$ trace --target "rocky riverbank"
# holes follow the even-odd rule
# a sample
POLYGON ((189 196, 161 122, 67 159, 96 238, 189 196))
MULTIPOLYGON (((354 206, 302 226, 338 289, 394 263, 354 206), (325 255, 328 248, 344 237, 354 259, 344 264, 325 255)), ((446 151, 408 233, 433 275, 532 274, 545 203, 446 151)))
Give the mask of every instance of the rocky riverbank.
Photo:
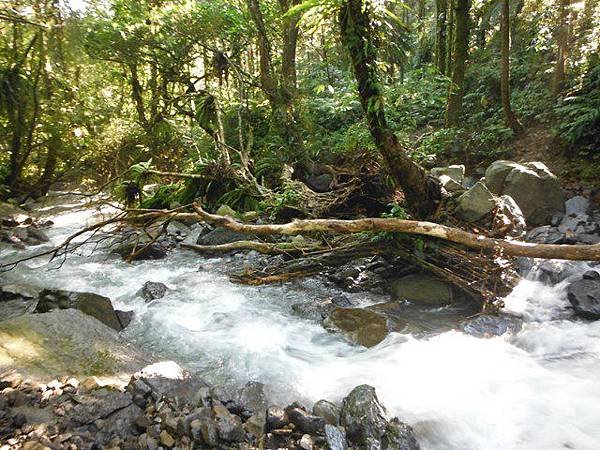
POLYGON ((94 376, 81 380, 67 376, 42 384, 36 384, 17 373, 0 375, 0 441, 2 450, 119 449, 180 449, 205 448, 234 449, 269 448, 344 450, 350 448, 377 448, 416 450, 420 448, 411 427, 396 418, 391 418, 378 399, 374 388, 366 385, 357 386, 343 400, 339 406, 325 400, 318 401, 310 412, 296 402, 284 408, 270 403, 261 383, 251 382, 239 391, 230 394, 209 386, 201 380, 184 371, 174 363, 158 363, 144 368, 133 375, 126 387, 100 385, 94 376))

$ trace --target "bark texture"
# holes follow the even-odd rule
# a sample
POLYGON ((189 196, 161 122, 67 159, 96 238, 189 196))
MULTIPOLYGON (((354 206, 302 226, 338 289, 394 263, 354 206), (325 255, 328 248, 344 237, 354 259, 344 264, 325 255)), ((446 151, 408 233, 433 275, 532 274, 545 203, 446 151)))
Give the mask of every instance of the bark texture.
POLYGON ((455 4, 454 13, 455 20, 453 61, 452 76, 452 81, 449 93, 446 112, 446 127, 455 127, 458 123, 462 108, 462 104, 464 93, 464 81, 468 51, 469 29, 469 20, 470 0, 456 0, 455 4))
POLYGON ((501 27, 501 96, 506 125, 510 127, 515 135, 519 136, 524 134, 524 129, 511 108, 510 96, 510 15, 509 0, 502 0, 501 27))

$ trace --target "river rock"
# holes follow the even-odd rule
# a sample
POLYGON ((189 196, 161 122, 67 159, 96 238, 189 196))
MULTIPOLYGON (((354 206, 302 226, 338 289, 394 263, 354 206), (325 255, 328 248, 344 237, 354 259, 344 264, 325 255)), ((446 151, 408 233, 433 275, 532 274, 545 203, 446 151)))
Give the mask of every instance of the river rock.
POLYGON ((447 305, 453 302, 454 296, 452 287, 446 283, 436 278, 423 273, 404 276, 404 277, 391 281, 390 287, 392 296, 395 300, 407 300, 414 303, 437 306, 447 305))
POLYGON ((565 213, 564 195, 558 180, 542 162, 533 162, 520 164, 509 161, 496 161, 486 170, 485 183, 492 192, 511 196, 519 206, 525 217, 527 223, 534 225, 541 225, 549 223, 553 215, 565 213))
POLYGON ((293 403, 284 409, 291 423, 295 425, 297 430, 303 433, 314 434, 322 434, 326 423, 323 417, 321 417, 308 413, 302 406, 297 403, 293 403))
POLYGON ((420 447, 411 428, 407 425, 397 420, 388 421, 386 409, 380 404, 373 386, 361 385, 353 389, 343 401, 341 409, 340 420, 341 425, 345 428, 348 440, 352 445, 362 449, 378 449, 383 448, 409 450, 418 450, 420 447))
POLYGON ((347 450, 347 446, 345 430, 342 428, 338 427, 328 424, 326 424, 324 428, 325 437, 327 445, 330 450, 347 450))
POLYGON ((309 176, 306 181, 306 184, 309 188, 318 193, 323 193, 331 190, 332 184, 334 180, 333 175, 325 173, 327 174, 313 175, 309 176))
POLYGON ((339 419, 340 409, 335 404, 323 399, 316 402, 313 406, 313 415, 323 417, 326 423, 337 426, 339 423, 339 419))
POLYGON ((464 332, 470 335, 478 337, 487 337, 500 336, 506 333, 516 334, 520 331, 523 325, 523 320, 517 317, 506 315, 505 314, 497 315, 482 314, 466 321, 461 324, 461 327, 464 332))
POLYGON ((160 298, 164 297, 168 290, 168 287, 164 283, 158 282, 147 281, 136 295, 141 296, 147 303, 160 298))
POLYGON ((595 270, 588 270, 590 271, 586 271, 583 275, 582 278, 588 280, 600 280, 600 272, 599 272, 595 270))
POLYGON ((435 167, 430 170, 431 175, 438 178, 442 176, 447 176, 455 182, 461 185, 464 180, 465 174, 465 165, 451 165, 446 167, 435 167))
POLYGON ((231 414, 220 402, 216 402, 213 406, 213 411, 217 425, 218 434, 221 439, 228 442, 241 442, 244 438, 244 431, 241 420, 238 416, 231 414))
POLYGON ((457 206, 455 212, 457 217, 468 222, 474 222, 480 220, 494 209, 496 202, 494 195, 489 190, 484 183, 478 181, 474 186, 457 198, 457 206))
POLYGON ((374 311, 366 309, 354 308, 336 308, 332 312, 323 322, 324 327, 329 331, 340 332, 352 341, 366 347, 372 347, 384 340, 388 333, 388 324, 385 316, 374 311))
POLYGON ((264 389, 264 384, 256 381, 250 381, 242 388, 238 396, 239 403, 253 415, 257 414, 263 416, 263 423, 266 419, 267 399, 264 389))
POLYGON ((285 427, 289 423, 289 419, 284 409, 278 406, 273 405, 268 407, 267 411, 266 420, 267 429, 268 431, 285 427))
POLYGON ((44 313, 56 309, 77 309, 95 318, 110 327, 118 331, 122 331, 123 327, 116 312, 115 311, 109 298, 93 293, 45 289, 40 293, 38 303, 35 312, 40 313, 44 313))
POLYGON ((570 284, 567 289, 567 294, 569 302, 571 303, 576 314, 583 318, 597 320, 595 319, 600 319, 600 280, 596 279, 581 279, 570 284))
POLYGON ((462 184, 455 181, 454 179, 447 175, 442 175, 438 177, 438 179, 441 185, 447 192, 451 193, 455 192, 464 191, 465 189, 462 184))
POLYGON ((560 244, 565 243, 566 238, 565 233, 560 232, 556 227, 549 225, 545 225, 543 226, 537 227, 529 231, 526 235, 526 239, 528 242, 532 242, 550 244, 560 244))

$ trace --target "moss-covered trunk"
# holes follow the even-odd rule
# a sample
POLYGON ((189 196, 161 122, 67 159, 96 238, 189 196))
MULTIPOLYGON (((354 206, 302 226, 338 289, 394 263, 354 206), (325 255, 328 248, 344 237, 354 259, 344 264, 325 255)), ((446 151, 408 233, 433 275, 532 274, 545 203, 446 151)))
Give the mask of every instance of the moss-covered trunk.
POLYGON ((469 18, 470 0, 456 0, 454 13, 455 19, 454 42, 454 52, 452 76, 452 81, 448 97, 446 116, 446 127, 452 127, 457 125, 462 108, 462 102, 464 94, 464 80, 468 51, 469 27, 469 18))

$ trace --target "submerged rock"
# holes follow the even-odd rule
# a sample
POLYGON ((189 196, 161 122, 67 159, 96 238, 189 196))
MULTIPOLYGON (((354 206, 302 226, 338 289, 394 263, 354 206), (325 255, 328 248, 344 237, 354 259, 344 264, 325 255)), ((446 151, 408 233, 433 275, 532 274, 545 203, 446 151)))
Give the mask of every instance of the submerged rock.
POLYGON ((366 347, 372 347, 384 340, 388 333, 388 327, 387 318, 383 315, 369 309, 351 308, 336 308, 332 312, 323 322, 324 327, 329 331, 340 332, 352 341, 366 347))
POLYGON ((366 385, 360 385, 353 389, 343 401, 340 418, 340 424, 345 428, 348 440, 352 445, 362 449, 377 449, 384 448, 391 449, 414 450, 420 449, 411 427, 396 419, 388 420, 386 410, 380 403, 373 387, 366 385))
POLYGON ((441 306, 452 303, 454 296, 452 287, 446 283, 432 276, 422 273, 417 274, 408 275, 393 281, 390 286, 392 295, 395 300, 407 300, 411 302, 428 305, 441 306))
POLYGON ((506 315, 493 315, 483 314, 462 323, 461 327, 464 332, 470 335, 478 337, 485 337, 500 336, 506 333, 516 334, 520 331, 523 325, 523 320, 517 317, 506 315))

